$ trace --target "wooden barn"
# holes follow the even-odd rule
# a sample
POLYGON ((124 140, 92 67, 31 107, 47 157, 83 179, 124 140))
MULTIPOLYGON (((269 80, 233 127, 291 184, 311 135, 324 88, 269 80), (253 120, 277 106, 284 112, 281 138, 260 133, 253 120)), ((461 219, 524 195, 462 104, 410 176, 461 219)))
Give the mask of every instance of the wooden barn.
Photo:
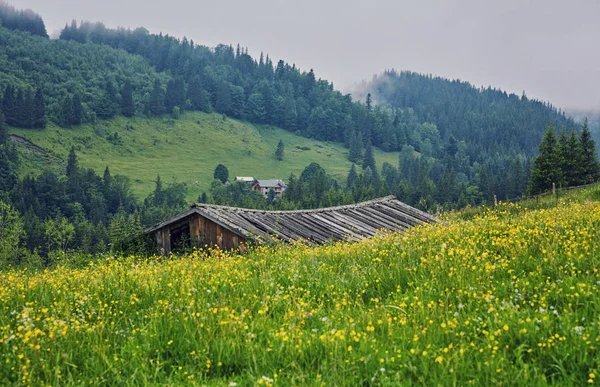
POLYGON ((356 204, 312 210, 280 211, 271 211, 237 208, 204 204, 194 204, 190 210, 145 230, 147 234, 154 235, 159 249, 166 255, 179 247, 198 246, 217 246, 223 250, 238 249, 245 252, 248 244, 255 243, 268 238, 278 238, 284 241, 302 240, 314 244, 321 244, 339 240, 360 240, 374 235, 379 230, 401 231, 407 228, 426 222, 436 222, 435 218, 428 214, 405 204, 390 196, 356 204))

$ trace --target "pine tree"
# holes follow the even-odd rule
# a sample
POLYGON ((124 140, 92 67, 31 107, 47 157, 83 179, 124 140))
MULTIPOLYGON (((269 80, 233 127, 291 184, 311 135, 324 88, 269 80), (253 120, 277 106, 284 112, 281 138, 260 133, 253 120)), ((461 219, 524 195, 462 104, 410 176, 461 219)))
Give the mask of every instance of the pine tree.
MULTIPOLYGON (((561 134, 560 146, 561 156, 561 163, 562 161, 561 169, 563 173, 564 183, 566 187, 579 185, 582 177, 581 160, 581 155, 579 151, 579 144, 574 128, 572 128, 570 136, 564 140, 561 134)), ((566 138, 566 133, 564 135, 566 138)))
POLYGON ((7 124, 11 126, 16 126, 17 111, 17 103, 15 94, 14 87, 9 83, 4 91, 3 97, 2 110, 4 114, 5 118, 7 124))
POLYGON ((373 152, 373 148, 371 143, 372 142, 368 141, 365 148, 365 152, 363 160, 363 169, 369 168, 372 173, 372 180, 374 189, 378 190, 379 186, 379 176, 373 152))
POLYGON ((210 97, 207 91, 203 89, 201 81, 198 77, 194 77, 188 86, 187 94, 187 98, 189 99, 192 109, 206 112, 210 112, 212 109, 210 102, 210 97))
POLYGON ((369 112, 372 111, 372 98, 371 93, 368 93, 367 96, 366 101, 366 105, 367 109, 369 112))
POLYGON ((284 157, 284 144, 282 140, 279 140, 275 154, 275 158, 279 161, 282 161, 284 157))
POLYGON ((32 120, 32 126, 35 128, 45 128, 46 124, 45 109, 45 100, 42 88, 39 86, 36 90, 34 99, 33 103, 32 120))
POLYGON ((349 144, 349 153, 348 158, 350 162, 357 163, 362 157, 362 150, 363 146, 362 141, 362 134, 352 131, 350 135, 349 144))
POLYGON ((581 166, 582 176, 581 183, 586 184, 592 183, 598 181, 600 174, 600 167, 597 158, 595 144, 590 131, 588 128, 588 122, 585 118, 579 140, 579 153, 581 156, 581 166))
POLYGON ((68 178, 72 177, 76 175, 78 171, 78 162, 74 147, 72 146, 69 153, 68 158, 68 160, 66 170, 66 175, 68 178))
POLYGON ((356 184, 358 180, 358 173, 357 175, 355 164, 352 164, 352 166, 349 172, 346 182, 346 188, 347 190, 351 190, 356 184))
POLYGON ((7 131, 4 114, 3 113, 1 109, 0 112, 0 145, 1 145, 6 141, 7 135, 7 131))
POLYGON ((167 112, 172 112, 175 107, 179 107, 182 111, 185 106, 185 86, 184 82, 182 78, 171 79, 168 83, 164 100, 165 108, 167 112))
POLYGON ((265 122, 266 117, 265 102, 263 95, 260 93, 252 93, 248 98, 246 106, 248 119, 252 122, 261 123, 265 122))
POLYGON ((153 89, 150 95, 149 105, 148 106, 148 110, 150 114, 156 116, 164 114, 165 110, 165 104, 164 106, 165 99, 164 92, 161 85, 160 81, 157 79, 154 84, 153 89))
POLYGON ((217 97, 215 107, 216 111, 219 113, 228 115, 231 114, 232 104, 232 98, 231 93, 230 86, 228 82, 222 82, 219 87, 217 91, 217 97))
POLYGON ((371 143, 370 141, 366 143, 364 156, 362 166, 363 170, 367 168, 368 167, 370 167, 372 171, 376 170, 375 165, 375 161, 373 152, 373 148, 371 143))
POLYGON ((107 80, 103 91, 99 97, 97 97, 94 103, 93 108, 94 111, 99 118, 108 119, 113 117, 117 114, 118 108, 117 92, 113 84, 110 80, 107 80))
POLYGON ((562 180, 562 172, 560 168, 560 157, 557 145, 557 141, 554 132, 554 127, 550 126, 545 133, 539 148, 539 154, 535 159, 529 182, 528 191, 531 194, 537 194, 551 189, 553 184, 562 180))
POLYGON ((108 166, 107 165, 103 174, 103 178, 102 181, 105 189, 107 192, 110 187, 112 179, 110 171, 108 166))
POLYGON ((157 178, 155 182, 155 189, 153 193, 152 202, 153 206, 161 206, 164 202, 165 197, 164 192, 162 188, 162 182, 160 176, 161 175, 157 175, 157 178))
POLYGON ((133 88, 131 83, 128 79, 124 85, 121 91, 121 97, 120 106, 121 114, 126 117, 133 117, 135 114, 135 107, 133 99, 133 88))
POLYGON ((71 99, 69 96, 65 96, 62 101, 60 108, 60 112, 59 123, 63 128, 67 128, 71 126, 73 121, 73 104, 71 99))
POLYGON ((15 126, 23 128, 30 128, 33 99, 31 95, 30 91, 25 92, 21 89, 17 92, 16 103, 16 109, 15 126))
POLYGON ((215 179, 216 179, 220 180, 222 184, 226 183, 229 177, 229 173, 227 167, 222 164, 219 164, 216 168, 213 175, 215 179))
POLYGON ((82 103, 80 95, 77 93, 75 93, 72 98, 71 102, 72 108, 72 122, 70 122, 74 125, 80 125, 83 121, 83 115, 84 115, 82 103))

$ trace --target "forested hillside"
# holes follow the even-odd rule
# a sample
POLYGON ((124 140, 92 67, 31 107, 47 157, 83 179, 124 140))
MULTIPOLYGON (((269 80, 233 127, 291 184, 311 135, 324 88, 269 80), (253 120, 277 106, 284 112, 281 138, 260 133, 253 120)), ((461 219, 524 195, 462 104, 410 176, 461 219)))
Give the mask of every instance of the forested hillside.
POLYGON ((517 197, 525 191, 531 160, 537 153, 538 146, 547 127, 551 124, 559 130, 579 127, 575 122, 550 104, 529 98, 523 93, 521 97, 493 88, 476 88, 469 83, 410 72, 398 72, 391 70, 377 76, 370 82, 362 85, 355 94, 359 96, 370 95, 379 106, 392 112, 403 121, 429 122, 434 129, 433 141, 418 136, 418 131, 411 130, 409 126, 407 143, 420 152, 430 157, 428 161, 429 176, 437 187, 444 172, 454 176, 456 183, 464 182, 478 189, 487 201, 494 193, 500 199, 517 197))

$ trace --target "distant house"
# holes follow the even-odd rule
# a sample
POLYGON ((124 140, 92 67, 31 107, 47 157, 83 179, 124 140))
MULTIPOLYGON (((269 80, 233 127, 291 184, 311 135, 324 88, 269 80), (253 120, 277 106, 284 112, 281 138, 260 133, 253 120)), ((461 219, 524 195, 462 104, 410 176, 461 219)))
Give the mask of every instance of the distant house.
POLYGON ((286 189, 287 185, 281 180, 262 180, 258 179, 260 180, 256 180, 252 186, 252 190, 257 191, 262 193, 266 199, 271 188, 275 193, 275 198, 279 198, 286 189))
POLYGON ((237 181, 245 183, 250 186, 252 186, 256 180, 253 177, 237 176, 235 177, 235 181, 237 181))
POLYGON ((164 254, 168 254, 179 247, 190 247, 217 246, 223 250, 236 250, 245 251, 249 244, 255 244, 273 237, 287 242, 302 240, 310 244, 321 244, 342 240, 357 241, 373 236, 380 230, 398 232, 423 223, 437 222, 435 218, 428 214, 407 205, 390 196, 357 204, 311 210, 281 211, 269 211, 237 208, 205 204, 195 204, 191 209, 144 231, 156 240, 158 250, 164 254))

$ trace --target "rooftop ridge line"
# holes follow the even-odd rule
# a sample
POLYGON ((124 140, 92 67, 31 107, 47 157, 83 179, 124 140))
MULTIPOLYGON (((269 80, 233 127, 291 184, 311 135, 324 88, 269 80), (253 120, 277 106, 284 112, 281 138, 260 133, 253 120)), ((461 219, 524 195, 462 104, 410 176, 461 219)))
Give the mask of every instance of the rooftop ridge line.
POLYGON ((259 213, 276 214, 286 214, 309 213, 320 213, 348 209, 359 208, 375 204, 387 202, 395 199, 394 195, 390 195, 385 197, 373 199, 368 201, 353 204, 338 206, 323 208, 303 210, 265 210, 233 207, 220 205, 199 203, 193 203, 190 208, 201 209, 208 209, 225 210, 231 212, 259 213))

